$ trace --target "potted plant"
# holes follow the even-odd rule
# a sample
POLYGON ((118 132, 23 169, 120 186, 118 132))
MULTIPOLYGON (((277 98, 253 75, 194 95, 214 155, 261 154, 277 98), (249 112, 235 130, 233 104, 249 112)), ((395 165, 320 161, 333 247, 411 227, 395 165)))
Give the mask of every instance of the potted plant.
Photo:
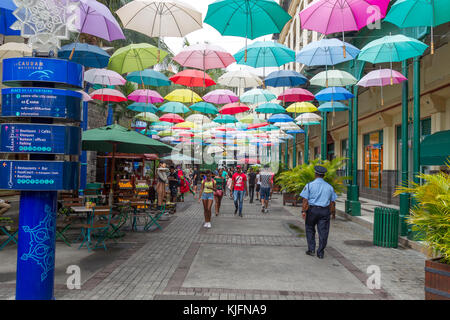
MULTIPOLYGON (((415 201, 416 204, 410 210, 411 215, 407 219, 408 223, 412 224, 413 230, 419 232, 430 249, 432 259, 427 260, 425 264, 425 297, 427 300, 444 299, 448 299, 450 292, 450 173, 441 172, 434 174, 419 174, 418 177, 424 182, 421 184, 411 183, 411 186, 398 186, 395 195, 403 193, 410 193, 415 201)), ((450 164, 447 164, 447 170, 450 171, 450 164)))
POLYGON ((344 164, 344 158, 336 158, 331 161, 326 160, 321 162, 319 159, 313 160, 308 164, 303 164, 280 174, 276 179, 277 183, 280 185, 283 192, 283 206, 287 203, 291 203, 295 206, 301 202, 299 194, 301 193, 306 184, 313 181, 315 178, 314 166, 320 165, 326 168, 327 172, 324 178, 325 181, 332 185, 338 195, 339 194, 346 190, 343 181, 349 178, 347 177, 338 175, 338 171, 344 164))

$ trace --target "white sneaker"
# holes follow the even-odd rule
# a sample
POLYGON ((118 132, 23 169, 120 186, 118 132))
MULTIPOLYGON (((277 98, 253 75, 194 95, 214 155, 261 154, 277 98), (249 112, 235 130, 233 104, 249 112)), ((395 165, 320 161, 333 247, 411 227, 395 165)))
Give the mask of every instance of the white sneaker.
POLYGON ((212 227, 211 224, 212 223, 207 223, 207 226, 205 227, 210 228, 212 227))
POLYGON ((208 223, 205 222, 203 226, 204 228, 208 228, 208 223))

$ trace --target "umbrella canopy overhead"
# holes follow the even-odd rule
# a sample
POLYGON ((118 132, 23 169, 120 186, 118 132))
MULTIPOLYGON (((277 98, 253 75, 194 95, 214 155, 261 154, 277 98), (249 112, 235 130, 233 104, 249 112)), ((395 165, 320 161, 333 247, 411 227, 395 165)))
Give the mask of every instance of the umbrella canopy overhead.
POLYGON ((179 102, 168 102, 159 107, 158 111, 160 111, 164 113, 169 113, 182 114, 186 113, 190 111, 185 105, 179 102))
POLYGON ((315 99, 314 95, 309 91, 305 89, 299 88, 291 88, 286 90, 277 98, 277 99, 284 102, 294 102, 311 101, 315 99))
POLYGON ((176 89, 164 97, 165 100, 171 101, 185 103, 194 103, 202 101, 202 98, 197 94, 191 90, 187 89, 176 89))
POLYGON ((190 106, 190 108, 194 111, 195 111, 207 114, 215 114, 219 113, 218 109, 213 105, 211 103, 203 102, 199 102, 190 106))
POLYGON ((172 83, 166 76, 160 72, 156 71, 152 69, 146 69, 142 71, 136 71, 129 73, 126 79, 131 82, 142 84, 150 86, 170 86, 172 83))
POLYGON ((323 119, 323 118, 316 114, 312 113, 303 113, 294 120, 297 121, 298 124, 303 125, 314 122, 315 123, 318 121, 322 121, 323 119))
POLYGON ((206 70, 220 68, 225 68, 236 61, 234 57, 224 49, 220 46, 207 44, 196 44, 183 49, 180 53, 176 55, 173 59, 174 60, 183 66, 186 67, 196 68, 202 70, 206 70))
POLYGON ((239 65, 240 64, 251 66, 255 68, 266 67, 278 67, 283 65, 287 63, 295 61, 295 51, 281 44, 276 42, 266 41, 258 41, 242 49, 235 54, 234 57, 239 65))
POLYGON ((366 61, 372 63, 398 62, 422 55, 428 46, 422 42, 413 38, 400 34, 398 35, 388 35, 376 40, 372 41, 363 47, 358 57, 358 60, 366 61))
POLYGON ((166 57, 168 53, 164 51, 160 50, 156 47, 149 44, 143 43, 138 44, 131 44, 125 47, 123 47, 115 51, 111 57, 108 66, 108 68, 117 72, 121 74, 127 73, 135 71, 141 71, 154 65, 158 63, 166 57))
POLYGON ((291 104, 286 110, 287 112, 294 113, 308 113, 315 112, 317 111, 317 107, 312 104, 313 103, 307 102, 298 102, 291 104))
POLYGON ((218 116, 213 120, 213 121, 217 123, 225 124, 228 123, 234 123, 239 121, 234 117, 234 116, 226 114, 222 114, 218 116))
POLYGON ((302 48, 296 55, 296 61, 308 66, 331 65, 335 65, 347 61, 353 60, 359 54, 360 50, 352 45, 344 42, 338 39, 327 39, 325 38, 318 41, 311 42, 302 48), (345 55, 342 49, 344 47, 346 48, 345 55))
POLYGON ((146 89, 142 89, 140 90, 136 90, 129 95, 128 99, 136 102, 147 103, 160 103, 164 102, 164 100, 159 93, 153 90, 146 89))
POLYGON ((284 26, 292 18, 275 0, 219 0, 209 4, 204 22, 212 26, 223 35, 245 37, 249 39, 254 39, 266 35, 274 33, 280 33, 284 26))
POLYGON ((90 94, 91 98, 95 100, 98 100, 106 102, 123 102, 128 100, 120 91, 112 89, 98 89, 100 90, 96 90, 90 94))
POLYGON ((71 61, 78 63, 86 67, 95 68, 103 68, 107 67, 110 57, 108 53, 99 47, 94 45, 90 45, 85 43, 73 43, 63 46, 58 52, 58 56, 59 58, 68 60, 73 50, 74 52, 71 61))
POLYGON ((218 79, 218 83, 222 85, 230 87, 243 88, 251 88, 256 87, 264 85, 263 84, 262 80, 257 76, 250 72, 246 70, 238 70, 234 71, 231 71, 224 74, 218 79))
POLYGON ((168 156, 161 158, 163 160, 177 162, 189 163, 195 161, 200 161, 199 159, 193 158, 189 156, 178 153, 174 154, 172 154, 168 156))
POLYGON ((170 79, 173 83, 189 87, 208 87, 216 84, 214 80, 210 76, 204 72, 199 70, 188 69, 180 72, 171 77, 170 79))
POLYGON ((207 116, 199 114, 193 114, 186 118, 186 122, 191 122, 195 124, 199 124, 202 125, 208 123, 212 122, 211 121, 207 116))
POLYGON ((113 145, 117 146, 114 151, 122 153, 151 153, 158 154, 167 153, 172 151, 171 147, 145 136, 135 131, 127 129, 119 125, 112 125, 110 126, 84 131, 82 137, 82 146, 83 150, 102 152, 113 152, 113 145))
POLYGON ((255 110, 255 112, 267 114, 274 114, 281 113, 285 113, 286 111, 282 106, 276 103, 266 103, 259 105, 255 110))
POLYGON ((105 69, 99 69, 95 68, 89 70, 84 73, 84 80, 92 84, 98 84, 106 86, 125 85, 126 81, 121 75, 114 71, 105 69))
POLYGON ((340 102, 332 101, 334 102, 327 102, 319 106, 318 111, 323 112, 347 111, 350 109, 349 106, 346 105, 340 102))
POLYGON ((450 10, 450 2, 446 0, 435 0, 431 1, 425 0, 397 0, 391 7, 384 20, 394 24, 402 28, 410 27, 425 26, 435 27, 446 22, 450 21, 450 16, 448 13, 450 10))
POLYGON ((365 87, 376 86, 381 86, 397 84, 407 80, 407 78, 397 71, 390 69, 381 69, 375 70, 370 72, 362 78, 360 80, 357 85, 365 87))
POLYGON ((244 112, 245 112, 251 109, 247 106, 243 104, 239 103, 232 103, 224 106, 219 110, 219 113, 225 115, 233 115, 244 112))
POLYGON ((136 119, 141 120, 147 122, 158 122, 159 120, 158 115, 157 117, 154 113, 146 112, 142 112, 135 116, 136 119))
POLYGON ((136 0, 128 3, 115 12, 123 23, 124 28, 136 31, 144 34, 150 37, 183 37, 194 31, 202 28, 202 14, 190 5, 184 2, 175 0, 136 0))
POLYGON ((315 98, 319 101, 333 101, 346 100, 354 98, 354 95, 346 89, 341 87, 331 87, 324 89, 317 93, 315 98))
POLYGON ((333 86, 341 86, 353 85, 357 83, 357 81, 355 77, 349 73, 345 71, 337 70, 328 70, 319 73, 313 77, 310 81, 311 85, 315 85, 324 87, 333 86))
POLYGON ((286 114, 277 114, 273 115, 266 121, 274 123, 283 122, 293 122, 293 118, 286 114))
POLYGON ((161 121, 173 123, 179 123, 184 122, 184 119, 180 116, 176 114, 174 114, 168 113, 170 114, 166 114, 159 118, 160 122, 161 121))
POLYGON ((275 71, 271 73, 266 77, 264 81, 266 86, 279 87, 295 87, 304 84, 308 82, 307 78, 301 74, 295 71, 287 70, 282 70, 278 71, 275 71))
POLYGON ((261 89, 253 89, 246 92, 242 95, 241 94, 240 100, 243 102, 251 104, 255 104, 265 102, 269 102, 277 98, 277 96, 271 92, 267 90, 261 89))
POLYGON ((219 89, 212 91, 207 94, 203 97, 203 100, 210 103, 221 104, 225 104, 237 102, 239 101, 239 97, 232 92, 232 91, 225 89, 219 89))
POLYGON ((152 104, 150 102, 149 104, 145 103, 141 103, 135 102, 126 108, 132 111, 139 112, 156 113, 158 110, 158 108, 152 104))

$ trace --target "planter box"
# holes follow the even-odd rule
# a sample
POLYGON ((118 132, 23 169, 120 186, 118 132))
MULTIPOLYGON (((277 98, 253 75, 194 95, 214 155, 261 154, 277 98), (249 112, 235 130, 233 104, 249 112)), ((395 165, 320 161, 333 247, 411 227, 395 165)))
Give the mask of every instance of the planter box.
POLYGON ((281 186, 275 184, 273 187, 273 192, 276 193, 280 193, 281 191, 281 186))
POLYGON ((450 265, 441 263, 439 262, 440 258, 437 259, 427 260, 425 264, 425 300, 450 300, 450 265))
POLYGON ((283 205, 286 205, 286 203, 289 203, 293 205, 294 206, 296 206, 301 203, 301 199, 297 194, 293 193, 283 193, 283 205))

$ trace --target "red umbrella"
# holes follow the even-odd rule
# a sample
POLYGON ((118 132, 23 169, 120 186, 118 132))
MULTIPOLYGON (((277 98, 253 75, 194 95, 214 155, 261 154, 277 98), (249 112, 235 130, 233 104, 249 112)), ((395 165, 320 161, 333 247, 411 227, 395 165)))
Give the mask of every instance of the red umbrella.
POLYGON ((235 128, 231 128, 223 126, 215 128, 215 130, 220 131, 231 131, 229 132, 233 131, 237 131, 236 130, 235 128))
POLYGON ((258 123, 249 125, 247 129, 254 129, 264 127, 269 125, 269 123, 265 122, 261 123, 258 123))
POLYGON ((171 123, 180 123, 185 121, 182 117, 176 114, 169 113, 164 115, 158 120, 171 123))
POLYGON ((260 164, 260 160, 253 158, 242 158, 244 159, 239 159, 238 161, 239 163, 252 164, 260 164))
POLYGON ((112 89, 100 89, 91 93, 91 98, 97 100, 108 102, 121 102, 129 100, 120 92, 120 91, 112 89))
POLYGON ((286 90, 277 98, 277 99, 281 101, 288 102, 294 102, 313 101, 316 97, 309 91, 305 89, 299 88, 290 88, 286 90))
POLYGON ((171 77, 170 79, 173 83, 190 87, 208 87, 216 84, 212 78, 207 74, 204 71, 188 69, 180 72, 171 77))
POLYGON ((244 112, 249 110, 251 109, 247 106, 241 103, 229 103, 231 104, 227 104, 219 110, 219 113, 222 114, 232 115, 244 112))

